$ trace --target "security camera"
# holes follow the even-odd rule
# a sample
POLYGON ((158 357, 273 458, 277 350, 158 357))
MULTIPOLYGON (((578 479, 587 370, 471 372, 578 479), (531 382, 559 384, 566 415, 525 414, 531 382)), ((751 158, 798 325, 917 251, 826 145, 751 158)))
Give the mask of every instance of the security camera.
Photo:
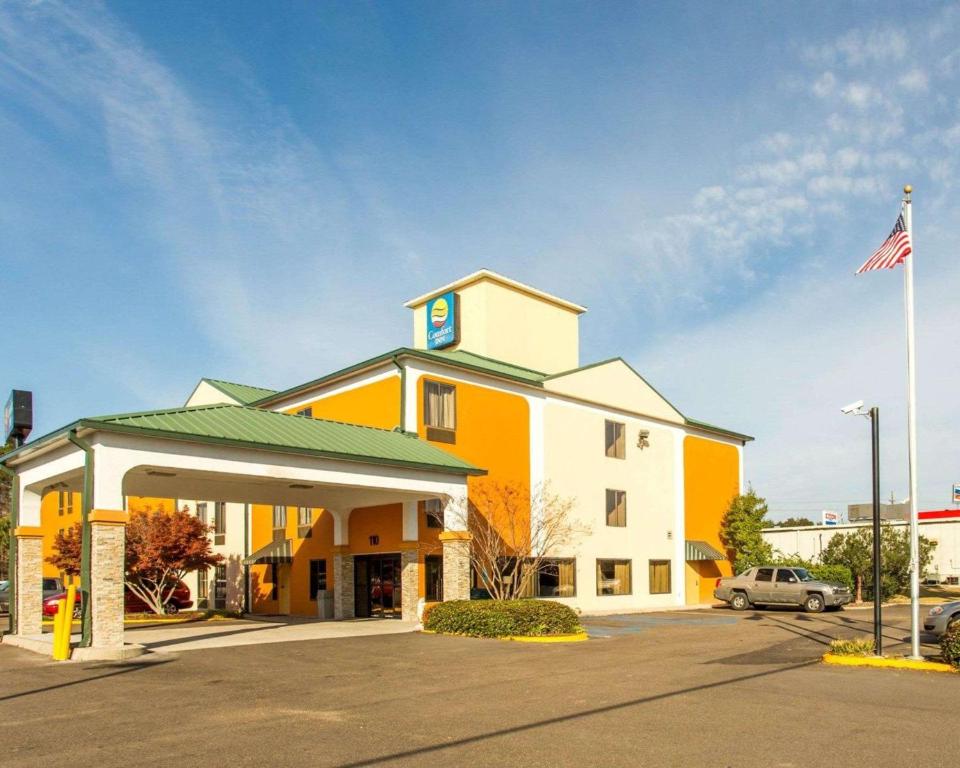
POLYGON ((844 414, 853 414, 859 412, 863 408, 864 402, 863 400, 859 400, 844 407, 840 410, 844 414))

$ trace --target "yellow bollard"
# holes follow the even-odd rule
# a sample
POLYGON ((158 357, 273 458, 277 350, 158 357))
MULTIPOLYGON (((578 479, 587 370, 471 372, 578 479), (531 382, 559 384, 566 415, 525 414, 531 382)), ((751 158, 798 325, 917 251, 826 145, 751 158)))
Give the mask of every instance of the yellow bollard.
POLYGON ((71 649, 70 640, 72 632, 73 614, 76 601, 76 586, 70 585, 67 589, 66 605, 64 607, 64 615, 62 623, 62 629, 60 638, 59 653, 60 660, 69 660, 71 653, 71 649))
POLYGON ((64 660, 61 656, 61 637, 64 631, 66 611, 66 599, 60 599, 57 604, 57 612, 54 618, 54 625, 52 655, 54 660, 64 660))

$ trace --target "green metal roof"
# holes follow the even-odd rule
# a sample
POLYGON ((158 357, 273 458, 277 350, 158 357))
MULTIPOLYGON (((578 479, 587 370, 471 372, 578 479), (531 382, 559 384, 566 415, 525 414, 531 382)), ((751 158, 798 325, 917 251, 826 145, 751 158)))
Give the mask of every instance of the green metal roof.
POLYGON ((685 558, 687 561, 718 560, 727 560, 726 555, 715 548, 707 542, 698 540, 687 540, 685 543, 685 558))
POLYGON ((413 434, 299 416, 245 406, 220 404, 107 416, 79 420, 78 427, 120 432, 131 432, 151 436, 306 454, 368 463, 404 466, 463 475, 486 474, 483 470, 419 439, 413 434))
POLYGON ((462 350, 407 350, 407 354, 411 354, 418 357, 435 360, 460 367, 468 368, 523 381, 540 386, 546 375, 542 372, 515 365, 462 350))
POLYGON ((243 405, 247 405, 276 393, 276 390, 248 385, 241 384, 208 378, 201 379, 243 405))

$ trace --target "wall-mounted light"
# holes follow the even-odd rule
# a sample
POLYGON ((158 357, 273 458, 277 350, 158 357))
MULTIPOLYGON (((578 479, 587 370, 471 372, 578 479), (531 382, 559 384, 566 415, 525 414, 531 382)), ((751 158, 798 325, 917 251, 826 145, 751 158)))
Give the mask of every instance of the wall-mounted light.
POLYGON ((650 445, 649 440, 649 430, 640 430, 638 436, 637 447, 642 450, 650 445))
POLYGON ((315 486, 307 484, 290 484, 288 487, 292 489, 311 489, 315 486))
POLYGON ((149 476, 162 477, 175 477, 176 473, 172 472, 156 470, 147 470, 146 474, 149 476))

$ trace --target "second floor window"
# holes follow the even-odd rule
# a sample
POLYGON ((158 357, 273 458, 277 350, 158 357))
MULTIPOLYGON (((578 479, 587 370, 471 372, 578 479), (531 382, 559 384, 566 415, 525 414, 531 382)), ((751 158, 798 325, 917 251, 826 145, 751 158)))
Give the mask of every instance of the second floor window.
POLYGON ((312 407, 307 407, 297 411, 295 415, 301 416, 308 417, 312 418, 313 414, 312 407))
POLYGON ((443 529, 444 525, 443 514, 443 505, 440 499, 429 499, 424 502, 424 506, 426 515, 426 527, 438 529, 443 529))
POLYGON ((625 456, 625 424, 607 420, 605 423, 605 453, 607 457, 623 459, 625 456))
POLYGON ((298 538, 310 538, 312 535, 312 509, 309 507, 298 507, 298 538))
POLYGON ((215 502, 214 507, 214 545, 221 545, 225 543, 226 513, 226 506, 225 502, 215 502))
POLYGON ((207 506, 206 502, 198 502, 196 506, 197 516, 200 522, 206 525, 208 523, 207 506))
POLYGON ((427 439, 442 442, 453 443, 455 439, 456 421, 456 388, 452 385, 426 380, 424 384, 424 423, 427 428, 427 439))
POLYGON ((287 511, 286 506, 276 505, 273 508, 273 537, 274 541, 282 540, 285 536, 287 520, 287 511))
POLYGON ((606 522, 607 526, 620 527, 626 527, 626 496, 625 491, 606 489, 606 522))
POLYGON ((62 516, 65 514, 66 500, 67 494, 62 491, 58 492, 58 515, 62 516))

